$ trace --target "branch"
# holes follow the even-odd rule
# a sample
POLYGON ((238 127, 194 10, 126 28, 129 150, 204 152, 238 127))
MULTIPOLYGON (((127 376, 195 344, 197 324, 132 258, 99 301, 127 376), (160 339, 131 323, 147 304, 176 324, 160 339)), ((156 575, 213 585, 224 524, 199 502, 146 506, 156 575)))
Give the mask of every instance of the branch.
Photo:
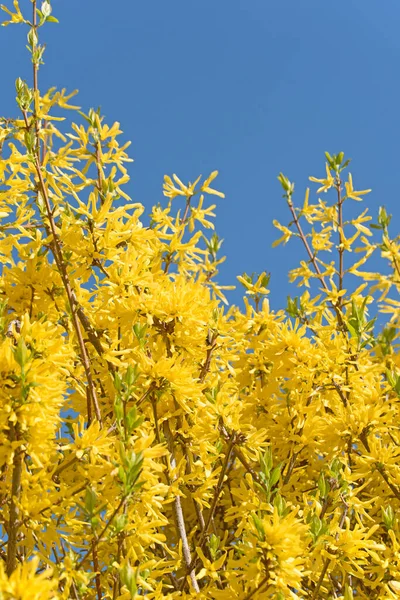
MULTIPOLYGON (((182 548, 184 559, 186 566, 186 574, 189 574, 194 589, 197 593, 201 592, 195 576, 194 565, 194 560, 192 561, 186 530, 185 522, 181 503, 180 496, 176 495, 173 503, 176 525, 179 536, 182 542, 182 548)), ((168 422, 166 420, 163 425, 163 429, 170 455, 170 463, 172 469, 176 468, 176 461, 174 453, 173 439, 168 422)), ((168 474, 169 484, 171 486, 171 481, 168 474)), ((183 580, 183 586, 185 582, 185 577, 183 580)))
POLYGON ((199 382, 204 383, 205 378, 210 368, 211 360, 213 352, 216 347, 216 340, 218 336, 218 332, 210 332, 209 330, 207 338, 207 350, 205 362, 202 366, 199 377, 199 382))
MULTIPOLYGON (((321 283, 326 293, 329 293, 329 289, 322 274, 315 256, 311 250, 298 218, 298 217, 291 199, 287 196, 287 202, 293 218, 296 227, 302 242, 306 250, 310 260, 321 283)), ((341 311, 337 304, 331 303, 334 310, 338 319, 338 323, 342 331, 345 332, 346 330, 341 311)))
MULTIPOLYGON (((18 518, 19 514, 19 510, 17 506, 21 492, 21 481, 23 461, 23 456, 24 452, 19 445, 15 450, 13 461, 12 483, 10 505, 8 532, 7 557, 7 564, 6 571, 9 578, 15 569, 17 554, 17 536, 19 525, 18 518)), ((11 441, 18 441, 20 436, 19 425, 10 424, 10 437, 11 441)))
POLYGON ((385 469, 383 465, 377 464, 376 465, 376 469, 380 474, 397 499, 400 500, 400 492, 398 488, 393 484, 390 481, 385 469))
POLYGON ((244 599, 245 600, 249 600, 267 583, 268 583, 270 576, 269 572, 262 580, 259 585, 248 594, 244 599))
MULTIPOLYGON (((41 169, 40 148, 40 133, 39 124, 37 116, 38 112, 38 100, 39 96, 38 79, 38 74, 39 64, 32 53, 33 60, 33 79, 34 101, 33 121, 35 130, 36 143, 33 153, 34 163, 45 204, 51 232, 52 236, 52 248, 57 267, 63 281, 71 310, 73 325, 77 336, 80 349, 80 353, 86 376, 91 399, 95 410, 96 417, 102 428, 102 420, 95 387, 90 368, 90 364, 88 356, 77 316, 78 303, 70 282, 65 263, 62 254, 61 243, 57 233, 52 210, 47 189, 43 177, 41 169)), ((35 34, 34 39, 37 39, 37 13, 36 0, 32 0, 32 7, 33 12, 32 27, 35 34)), ((28 115, 26 109, 22 109, 26 130, 29 131, 31 127, 28 120, 28 115)), ((31 50, 34 54, 35 45, 31 50)))
MULTIPOLYGON (((230 437, 227 451, 223 465, 215 491, 211 505, 204 528, 202 531, 198 545, 199 549, 203 549, 208 534, 208 530, 212 521, 214 514, 222 488, 228 466, 237 438, 236 432, 233 432, 230 437)), ((187 570, 190 573, 195 567, 199 560, 196 556, 191 562, 187 570)), ((185 584, 185 579, 184 577, 181 587, 181 592, 185 584)))
MULTIPOLYGON (((113 512, 111 516, 98 537, 97 536, 97 541, 100 542, 105 534, 108 530, 111 525, 113 520, 120 510, 129 496, 130 496, 131 492, 123 495, 119 503, 113 512)), ((92 548, 89 548, 77 564, 76 567, 77 571, 81 567, 86 559, 90 554, 92 552, 92 548)), ((132 484, 131 488, 132 490, 135 484, 136 484, 137 478, 132 484)))
POLYGON ((181 220, 181 224, 185 224, 187 220, 189 212, 192 196, 188 196, 186 200, 185 211, 183 216, 181 220))
MULTIPOLYGON (((42 193, 46 208, 47 215, 53 240, 52 239, 53 252, 57 267, 62 279, 67 296, 71 311, 73 325, 77 336, 80 352, 81 360, 83 364, 88 384, 89 391, 97 419, 102 427, 102 420, 94 382, 91 373, 90 363, 77 314, 79 308, 75 293, 71 285, 65 263, 62 255, 61 244, 57 231, 47 189, 44 181, 40 163, 38 158, 35 154, 34 162, 42 193)), ((28 121, 27 111, 23 110, 24 121, 27 129, 31 128, 28 121)))
MULTIPOLYGON (((328 568, 332 558, 327 558, 322 569, 320 576, 315 587, 312 595, 310 600, 316 600, 317 597, 322 584, 328 568)), ((344 508, 342 514, 339 524, 339 529, 342 529, 349 507, 349 505, 345 502, 343 498, 342 499, 344 504, 344 508)), ((339 537, 339 531, 336 535, 336 541, 339 537)))
MULTIPOLYGON (((343 288, 344 268, 344 248, 343 244, 344 240, 343 225, 343 200, 341 194, 341 182, 338 175, 337 180, 335 186, 337 191, 338 199, 337 203, 338 211, 339 242, 338 250, 339 256, 339 282, 338 289, 340 292, 343 288)), ((340 309, 342 305, 342 298, 340 295, 337 302, 340 309)))
POLYGON ((100 571, 99 567, 97 549, 97 544, 96 540, 92 540, 92 547, 93 565, 95 573, 95 581, 97 597, 97 600, 102 600, 103 594, 102 596, 101 585, 100 571))
POLYGON ((325 562, 323 567, 319 578, 315 588, 311 597, 311 600, 315 600, 317 597, 328 568, 331 561, 330 557, 325 562))
MULTIPOLYGON (((187 570, 190 575, 193 586, 196 592, 200 591, 193 569, 189 569, 191 562, 191 555, 186 530, 185 522, 181 502, 179 496, 175 496, 173 504, 174 510, 175 524, 178 536, 182 542, 182 547, 183 555, 187 570)), ((176 461, 174 451, 172 434, 168 423, 166 420, 163 425, 164 434, 166 439, 167 445, 170 455, 170 462, 171 468, 176 468, 176 461)), ((152 405, 156 439, 158 444, 162 443, 158 423, 158 418, 156 400, 153 393, 151 400, 152 405)), ((171 486, 172 482, 168 469, 168 464, 165 459, 164 462, 166 469, 166 476, 168 485, 171 486)))

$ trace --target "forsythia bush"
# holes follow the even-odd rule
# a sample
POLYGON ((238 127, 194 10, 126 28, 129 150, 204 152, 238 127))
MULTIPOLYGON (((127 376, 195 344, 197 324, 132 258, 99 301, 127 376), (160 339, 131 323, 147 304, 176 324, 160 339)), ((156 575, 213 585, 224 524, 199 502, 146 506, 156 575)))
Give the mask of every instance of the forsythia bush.
POLYGON ((308 190, 302 209, 294 206, 294 186, 283 174, 279 177, 292 221, 288 227, 275 223, 283 235, 279 241, 304 247, 304 258, 289 276, 303 288, 300 298, 289 298, 286 310, 272 312, 266 299, 269 275, 238 277, 246 290, 243 310, 226 306, 223 288, 216 283, 221 242, 212 230, 215 205, 208 205, 209 195, 224 196, 213 188, 216 171, 187 185, 175 175, 164 179, 165 205, 153 207, 149 228, 141 223, 144 206, 132 203, 123 188, 128 181, 126 145, 119 145, 120 124, 106 125, 99 111, 79 112, 65 90, 40 93, 37 75, 45 47, 39 42, 39 29, 54 20, 48 0, 24 14, 15 0, 14 7, 3 7, 12 23, 26 24, 33 67, 32 84, 16 80, 18 113, 0 122, 0 261, 0 370, 0 528, 0 599, 168 599, 395 599, 400 597, 400 430, 400 367, 396 344, 399 336, 400 245, 389 233, 390 216, 381 207, 375 226, 365 210, 357 214, 351 205, 369 191, 355 191, 343 154, 326 155, 326 176, 317 180, 326 199, 309 200, 308 190), (368 271, 367 264, 373 253, 384 260, 383 272, 368 271), (67 109, 75 110, 77 122, 67 128, 60 116, 67 109))

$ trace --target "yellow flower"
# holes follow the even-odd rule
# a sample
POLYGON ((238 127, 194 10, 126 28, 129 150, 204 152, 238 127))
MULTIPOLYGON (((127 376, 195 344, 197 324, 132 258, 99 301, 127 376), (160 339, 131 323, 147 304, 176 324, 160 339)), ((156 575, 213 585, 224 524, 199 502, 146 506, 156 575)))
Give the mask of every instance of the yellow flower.
POLYGON ((164 195, 172 199, 179 195, 187 197, 187 198, 193 195, 193 192, 190 186, 185 186, 182 182, 177 176, 178 175, 173 174, 173 178, 178 185, 180 187, 178 188, 175 186, 171 178, 166 174, 164 177, 163 191, 164 195))
POLYGON ((315 182, 324 184, 317 190, 317 193, 321 192, 325 192, 329 189, 334 186, 334 178, 331 174, 328 163, 326 163, 326 178, 324 179, 319 179, 314 177, 310 177, 309 180, 315 182))
POLYGON ((348 180, 349 181, 345 182, 345 186, 347 197, 357 201, 360 201, 360 197, 366 194, 371 192, 371 189, 369 189, 361 191, 355 191, 353 187, 353 185, 352 176, 350 172, 348 175, 348 180))
POLYGON ((269 294, 269 290, 265 287, 265 283, 269 280, 269 276, 266 272, 262 272, 259 276, 256 282, 254 284, 248 276, 237 276, 238 281, 243 284, 246 289, 247 289, 246 294, 249 295, 264 295, 269 294))
POLYGON ((15 13, 11 12, 7 7, 2 4, 0 7, 1 9, 11 16, 11 20, 2 22, 1 26, 6 26, 11 23, 21 23, 25 22, 24 18, 21 12, 19 5, 18 0, 13 0, 13 4, 16 11, 15 13))
POLYGON ((209 187, 210 183, 216 178, 218 174, 218 170, 214 170, 209 176, 203 183, 200 190, 206 193, 216 195, 222 198, 226 195, 222 193, 209 187))
POLYGON ((293 233, 289 228, 280 224, 277 220, 273 220, 273 225, 282 232, 283 232, 284 235, 277 240, 273 241, 272 247, 275 247, 282 243, 286 244, 290 239, 292 237, 293 233))
POLYGON ((210 577, 214 580, 217 580, 219 577, 219 573, 226 559, 226 552, 221 555, 214 563, 205 557, 203 550, 198 546, 197 552, 203 564, 203 568, 196 574, 196 579, 201 579, 204 577, 210 577))
POLYGON ((58 597, 57 591, 58 583, 57 579, 53 576, 53 569, 44 569, 41 573, 37 574, 40 559, 36 556, 31 560, 20 563, 8 579, 5 573, 2 560, 0 564, 0 597, 5 600, 56 600, 58 597))

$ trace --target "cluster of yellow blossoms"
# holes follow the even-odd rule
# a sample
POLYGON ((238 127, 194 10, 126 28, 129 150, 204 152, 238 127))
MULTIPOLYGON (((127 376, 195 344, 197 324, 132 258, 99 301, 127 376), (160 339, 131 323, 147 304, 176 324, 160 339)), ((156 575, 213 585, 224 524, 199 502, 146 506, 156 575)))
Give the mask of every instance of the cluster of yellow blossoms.
POLYGON ((347 220, 345 206, 368 191, 355 191, 343 154, 326 155, 326 178, 316 180, 328 199, 310 202, 308 190, 302 209, 294 206, 294 186, 282 173, 279 177, 292 221, 287 227, 275 222, 287 241, 304 248, 304 259, 289 276, 304 288, 301 297, 289 298, 286 310, 272 312, 267 299, 269 275, 238 277, 245 289, 244 310, 227 306, 224 290, 216 281, 221 241, 212 230, 215 205, 207 206, 208 195, 224 196, 213 187, 217 172, 186 185, 176 175, 164 177, 165 207, 153 207, 150 226, 142 225, 143 206, 131 202, 123 187, 128 181, 126 145, 119 146, 120 125, 107 126, 98 111, 83 114, 68 103, 72 95, 52 89, 42 96, 37 85, 43 51, 37 31, 47 22, 55 21, 48 0, 39 6, 32 0, 33 16, 29 21, 15 0, 9 23, 26 23, 33 66, 33 87, 19 79, 16 84, 19 118, 0 120, 0 432, 0 600, 105 600, 197 598, 207 600, 293 599, 394 600, 400 596, 400 429, 400 367, 397 348, 399 334, 400 242, 389 235, 390 217, 382 207, 375 225, 365 211, 347 220), (63 109, 75 109, 81 124, 58 130, 54 123, 63 109), (387 262, 383 273, 364 270, 380 257, 387 262))

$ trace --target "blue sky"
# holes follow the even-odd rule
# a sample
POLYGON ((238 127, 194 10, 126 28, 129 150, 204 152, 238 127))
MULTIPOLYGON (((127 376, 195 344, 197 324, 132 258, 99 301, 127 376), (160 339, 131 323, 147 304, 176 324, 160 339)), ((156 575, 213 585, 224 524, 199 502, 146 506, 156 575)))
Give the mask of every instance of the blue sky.
MULTIPOLYGON (((217 233, 225 240, 223 249, 228 258, 220 273, 221 283, 235 283, 238 273, 271 271, 271 303, 276 308, 285 304, 287 293, 296 294, 296 288, 288 284, 287 271, 296 266, 303 250, 297 240, 272 250, 271 244, 278 235, 271 220, 290 221, 277 179, 280 170, 296 182, 297 200, 301 204, 309 175, 324 175, 324 150, 334 153, 342 150, 353 159, 351 169, 356 189, 373 188, 366 202, 374 216, 382 203, 394 215, 394 234, 399 217, 398 173, 399 169, 400 43, 398 32, 400 9, 399 0, 339 0, 335 3, 318 0, 201 0, 159 0, 155 1, 53 0, 53 12, 61 24, 48 25, 43 32, 47 48, 40 76, 41 89, 55 85, 80 90, 77 102, 85 110, 100 105, 109 122, 120 121, 126 139, 132 140, 130 152, 133 159, 129 194, 147 208, 162 200, 162 175, 176 173, 182 180, 192 180, 217 168, 220 172, 216 187, 226 193, 226 199, 218 201, 217 233)), ((25 27, 1 28, 2 83, 0 115, 16 116, 14 84, 16 77, 30 78, 29 56, 25 47, 25 27)), ((231 294, 229 299, 238 302, 242 291, 231 294)), ((21 6, 28 5, 28 0, 20 0, 21 6)))

